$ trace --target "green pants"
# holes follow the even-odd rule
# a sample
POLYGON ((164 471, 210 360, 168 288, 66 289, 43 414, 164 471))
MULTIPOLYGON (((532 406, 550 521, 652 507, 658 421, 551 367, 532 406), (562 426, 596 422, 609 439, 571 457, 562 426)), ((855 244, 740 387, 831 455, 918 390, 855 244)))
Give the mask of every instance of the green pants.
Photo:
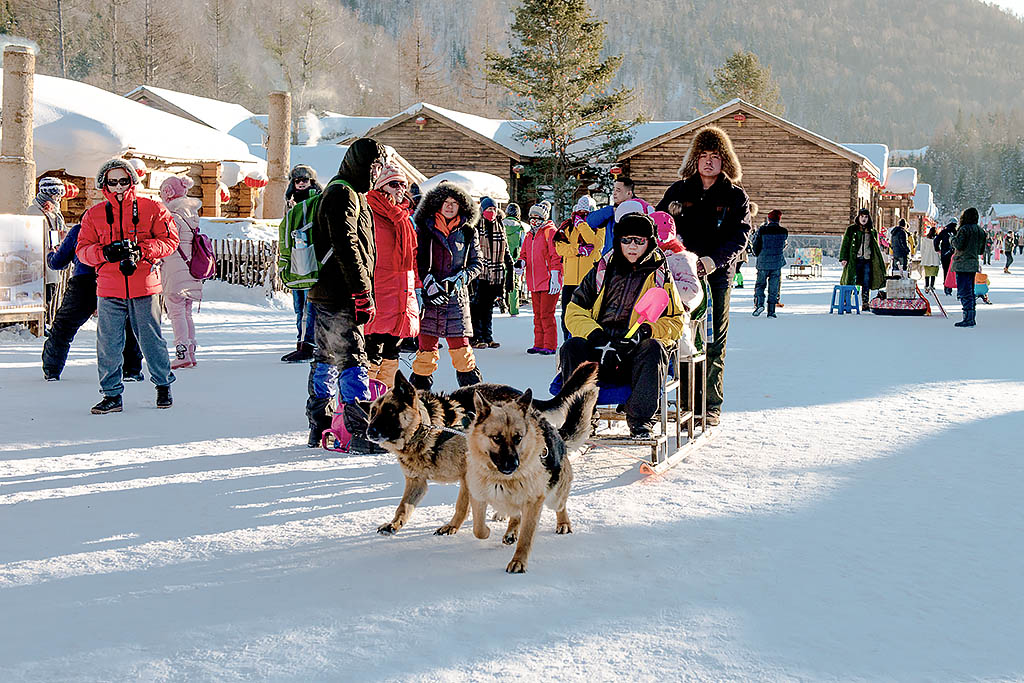
POLYGON ((510 315, 518 315, 519 311, 519 285, 518 278, 513 278, 513 285, 508 294, 508 306, 510 315))

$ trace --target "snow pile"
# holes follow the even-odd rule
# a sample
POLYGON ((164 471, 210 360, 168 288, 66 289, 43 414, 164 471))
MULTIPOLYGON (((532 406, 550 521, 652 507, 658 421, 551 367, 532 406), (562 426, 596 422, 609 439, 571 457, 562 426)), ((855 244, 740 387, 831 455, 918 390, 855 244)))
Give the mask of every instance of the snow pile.
POLYGON ((279 311, 292 311, 292 297, 290 292, 268 292, 265 287, 246 287, 215 280, 207 280, 203 286, 203 297, 204 305, 211 301, 244 304, 279 311))
POLYGON ((917 213, 921 213, 930 219, 935 219, 939 213, 934 201, 931 185, 927 183, 918 183, 914 195, 914 203, 912 211, 917 213))
MULTIPOLYGON (((235 161, 247 169, 258 168, 265 169, 265 162, 249 153, 248 146, 235 137, 77 81, 41 75, 35 75, 34 131, 34 157, 38 173, 62 168, 72 175, 93 177, 100 166, 108 159, 128 153, 182 161, 202 160, 235 161)), ((239 180, 226 175, 225 182, 231 185, 239 180)))
POLYGON ((212 239, 241 239, 259 241, 277 241, 279 236, 279 221, 245 218, 240 219, 201 217, 200 222, 200 230, 212 239))
POLYGON ((890 167, 887 174, 883 190, 884 192, 894 194, 913 194, 916 190, 918 179, 917 169, 910 167, 890 167))
POLYGON ((436 175, 420 184, 420 190, 424 194, 444 181, 450 182, 461 186, 471 194, 473 198, 479 201, 481 197, 488 196, 500 203, 507 203, 510 199, 507 182, 503 179, 489 173, 473 171, 451 171, 436 175))

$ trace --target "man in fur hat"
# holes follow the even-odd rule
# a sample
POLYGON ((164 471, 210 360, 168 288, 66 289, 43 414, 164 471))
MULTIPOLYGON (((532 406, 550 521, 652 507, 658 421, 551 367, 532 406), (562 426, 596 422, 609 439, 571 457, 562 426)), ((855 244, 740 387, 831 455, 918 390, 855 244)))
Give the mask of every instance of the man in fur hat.
POLYGON ((708 363, 707 380, 707 420, 712 426, 719 423, 724 394, 724 360, 729 322, 732 264, 745 249, 751 229, 748 196, 739 184, 742 176, 741 166, 725 130, 709 125, 696 133, 679 172, 680 180, 670 186, 656 208, 673 215, 678 235, 686 248, 698 256, 698 277, 707 277, 712 301, 713 339, 707 348, 708 363))

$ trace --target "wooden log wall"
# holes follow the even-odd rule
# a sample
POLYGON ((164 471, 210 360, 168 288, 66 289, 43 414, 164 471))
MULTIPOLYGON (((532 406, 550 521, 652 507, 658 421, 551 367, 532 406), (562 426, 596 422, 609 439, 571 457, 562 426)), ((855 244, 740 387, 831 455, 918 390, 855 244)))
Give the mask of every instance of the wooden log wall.
POLYGON ((200 211, 200 215, 206 217, 220 217, 222 205, 220 197, 221 167, 220 162, 205 162, 200 165, 199 183, 201 190, 203 204, 200 211))
MULTIPOLYGON (((731 113, 713 122, 729 134, 741 163, 743 174, 742 185, 752 201, 760 205, 759 224, 772 208, 783 211, 782 224, 795 234, 843 234, 859 207, 861 189, 855 173, 859 170, 854 163, 746 111, 747 119, 740 126, 731 113)), ((636 184, 637 195, 654 204, 660 201, 669 185, 678 179, 678 171, 696 131, 692 131, 629 158, 624 164, 626 171, 636 184)))
POLYGON ((256 205, 256 199, 254 189, 246 185, 243 180, 229 188, 230 198, 228 202, 221 207, 222 217, 237 218, 249 218, 254 216, 256 205))
POLYGON ((213 279, 248 287, 261 287, 271 280, 274 291, 283 291, 284 287, 277 273, 278 245, 276 241, 272 242, 235 239, 213 239, 216 264, 216 272, 213 279))
POLYGON ((490 173, 506 180, 511 188, 514 182, 510 172, 510 157, 457 130, 426 116, 426 122, 422 129, 411 119, 373 136, 381 143, 392 147, 414 167, 429 178, 439 173, 457 170, 469 170, 490 173))

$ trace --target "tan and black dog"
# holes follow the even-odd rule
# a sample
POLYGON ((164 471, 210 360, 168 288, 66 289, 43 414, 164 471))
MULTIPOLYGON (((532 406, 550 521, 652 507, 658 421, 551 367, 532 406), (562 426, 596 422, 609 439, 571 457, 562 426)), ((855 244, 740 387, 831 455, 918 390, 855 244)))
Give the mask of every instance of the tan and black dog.
MULTIPOLYGON (((417 391, 400 371, 396 376, 394 389, 370 404, 367 438, 397 456, 405 478, 405 490, 392 521, 379 527, 377 532, 387 535, 397 532, 408 522, 416 506, 426 493, 428 482, 461 483, 454 514, 450 522, 436 530, 437 535, 455 534, 469 513, 469 496, 465 481, 467 449, 465 431, 473 422, 474 396, 481 395, 488 401, 513 401, 523 395, 518 389, 504 385, 482 383, 462 388, 448 395, 417 391)), ((552 424, 581 423, 591 426, 598 390, 596 384, 598 364, 587 363, 579 366, 557 395, 549 400, 531 401, 533 409, 552 424)))
MULTIPOLYGON (((592 420, 567 419, 558 429, 534 408, 531 393, 528 389, 519 399, 493 402, 480 393, 474 397, 476 415, 467 436, 468 449, 466 478, 472 507, 474 536, 485 540, 490 534, 485 518, 487 504, 498 513, 509 517, 509 523, 502 540, 508 545, 518 542, 512 559, 505 569, 510 573, 525 573, 536 529, 544 503, 556 511, 556 535, 573 532, 566 508, 573 475, 568 454, 582 445, 592 432, 592 420)), ((590 409, 591 414, 597 398, 595 392, 590 409)))

